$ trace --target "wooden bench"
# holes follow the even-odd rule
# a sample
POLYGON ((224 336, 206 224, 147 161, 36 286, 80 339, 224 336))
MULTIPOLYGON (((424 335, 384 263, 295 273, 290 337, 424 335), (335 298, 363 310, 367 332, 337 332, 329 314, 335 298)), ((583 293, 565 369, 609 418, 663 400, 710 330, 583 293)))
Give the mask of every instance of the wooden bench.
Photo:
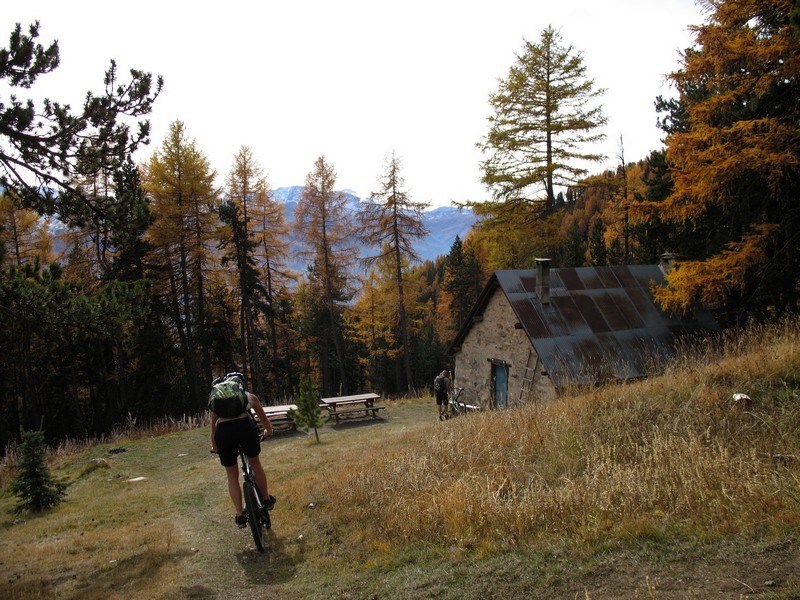
POLYGON ((292 405, 270 406, 263 407, 266 415, 275 432, 296 430, 296 424, 293 419, 289 414, 290 411, 297 410, 297 406, 293 404, 292 405))
POLYGON ((342 408, 328 412, 331 417, 335 419, 336 424, 338 424, 343 416, 347 415, 357 416, 363 412, 365 417, 372 413, 372 418, 377 418, 378 412, 387 407, 383 406, 372 406, 368 407, 356 407, 342 408))
POLYGON ((329 419, 334 419, 337 425, 342 418, 365 417, 371 416, 376 419, 379 411, 383 410, 384 406, 377 406, 373 403, 381 397, 374 393, 366 393, 357 395, 322 398, 320 402, 320 406, 328 410, 329 419))

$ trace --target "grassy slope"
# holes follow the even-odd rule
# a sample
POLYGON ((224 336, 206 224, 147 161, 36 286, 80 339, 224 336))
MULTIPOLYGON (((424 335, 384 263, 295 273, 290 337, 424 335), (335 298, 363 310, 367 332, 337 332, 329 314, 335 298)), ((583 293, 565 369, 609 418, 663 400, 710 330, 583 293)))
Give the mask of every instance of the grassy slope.
MULTIPOLYGON (((404 473, 398 463, 422 469, 438 490, 464 477, 493 484, 494 471, 454 465, 452 449, 461 437, 493 436, 477 446, 507 445, 492 428, 508 416, 523 424, 526 413, 479 416, 438 423, 430 400, 391 402, 383 419, 323 428, 319 446, 311 434, 281 435, 263 444, 273 494, 279 497, 267 555, 255 553, 248 531, 234 528, 222 469, 208 451, 208 428, 95 447, 54 463, 54 476, 70 482, 68 501, 50 513, 15 520, 7 511, 15 502, 6 495, 0 497, 0 598, 462 598, 736 598, 741 597, 800 598, 800 532, 796 498, 800 490, 797 465, 776 465, 764 480, 780 480, 785 498, 775 513, 771 503, 760 500, 764 516, 738 515, 730 527, 689 523, 695 513, 649 516, 593 528, 553 531, 509 539, 506 531, 483 526, 471 536, 471 516, 450 529, 433 520, 427 540, 404 539, 402 520, 393 525, 392 516, 424 495, 422 506, 437 502, 429 489, 410 492, 405 480, 389 480, 393 467, 419 486, 420 474, 404 473), (347 495, 370 498, 371 473, 381 473, 382 486, 369 510, 353 510, 337 502, 347 495), (388 455, 419 455, 419 464, 384 459, 388 455), (126 450, 115 455, 108 451, 119 446, 126 450), (446 537, 463 529, 464 535, 446 537)), ((744 369, 741 364, 715 366, 711 379, 655 380, 641 388, 652 399, 655 389, 687 387, 689 396, 707 402, 707 387, 722 399, 729 385, 768 390, 765 377, 775 381, 792 370, 791 364, 778 373, 770 359, 754 355, 745 382, 725 380, 744 369)), ((567 416, 604 402, 592 397, 583 404, 565 403, 569 411, 556 415, 562 428, 567 416)), ((781 383, 781 397, 797 403, 796 390, 781 383)), ((555 458, 524 468, 555 469, 555 458)), ((547 436, 543 412, 538 414, 541 435, 547 436)), ((603 420, 591 423, 594 430, 612 426, 603 420)), ((449 492, 448 505, 461 502, 449 492)), ((513 496, 497 506, 513 506, 513 496)), ((781 347, 781 358, 795 352, 781 347)), ((632 386, 618 393, 618 404, 632 386)))

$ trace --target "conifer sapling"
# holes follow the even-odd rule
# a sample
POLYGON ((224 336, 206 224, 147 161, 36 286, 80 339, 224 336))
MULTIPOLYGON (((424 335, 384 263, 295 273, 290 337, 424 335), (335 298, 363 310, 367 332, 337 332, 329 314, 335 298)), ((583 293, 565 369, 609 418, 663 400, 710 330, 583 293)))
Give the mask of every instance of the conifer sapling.
POLYGON ((317 429, 324 425, 319 404, 320 393, 317 387, 309 377, 305 376, 301 380, 299 394, 297 400, 297 410, 290 413, 298 427, 306 431, 313 426, 317 443, 320 441, 317 429))
POLYGON ((38 431, 24 433, 20 447, 20 472, 11 483, 10 490, 20 498, 20 502, 13 510, 15 515, 27 510, 38 513, 57 505, 62 501, 65 494, 65 484, 53 480, 45 461, 46 456, 43 432, 38 431))

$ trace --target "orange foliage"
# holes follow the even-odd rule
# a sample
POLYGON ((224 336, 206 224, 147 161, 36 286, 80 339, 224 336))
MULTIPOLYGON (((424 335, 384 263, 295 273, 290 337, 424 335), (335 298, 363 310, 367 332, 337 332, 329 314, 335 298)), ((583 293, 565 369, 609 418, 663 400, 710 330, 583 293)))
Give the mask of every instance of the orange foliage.
POLYGON ((696 304, 712 308, 721 307, 733 289, 744 287, 750 273, 767 262, 768 258, 767 247, 779 232, 779 227, 771 224, 764 224, 756 227, 756 232, 745 237, 741 242, 729 244, 729 248, 705 261, 689 261, 680 263, 667 277, 667 286, 654 289, 655 300, 665 309, 684 314, 691 310, 696 304))

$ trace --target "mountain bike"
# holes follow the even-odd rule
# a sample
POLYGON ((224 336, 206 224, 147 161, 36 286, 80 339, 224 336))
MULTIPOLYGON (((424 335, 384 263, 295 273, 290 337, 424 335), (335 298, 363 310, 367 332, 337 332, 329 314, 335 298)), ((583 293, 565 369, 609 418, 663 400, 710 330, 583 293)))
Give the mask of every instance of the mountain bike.
POLYGON ((456 387, 451 392, 448 405, 447 418, 455 417, 465 413, 466 411, 465 405, 463 402, 459 402, 459 398, 464 388, 456 387))
MULTIPOLYGON (((271 529, 271 518, 262 493, 258 487, 248 458, 239 447, 239 456, 243 478, 243 496, 247 518, 257 550, 262 553, 265 551, 264 538, 264 529, 271 529)), ((263 434, 259 439, 263 442, 263 434)))

